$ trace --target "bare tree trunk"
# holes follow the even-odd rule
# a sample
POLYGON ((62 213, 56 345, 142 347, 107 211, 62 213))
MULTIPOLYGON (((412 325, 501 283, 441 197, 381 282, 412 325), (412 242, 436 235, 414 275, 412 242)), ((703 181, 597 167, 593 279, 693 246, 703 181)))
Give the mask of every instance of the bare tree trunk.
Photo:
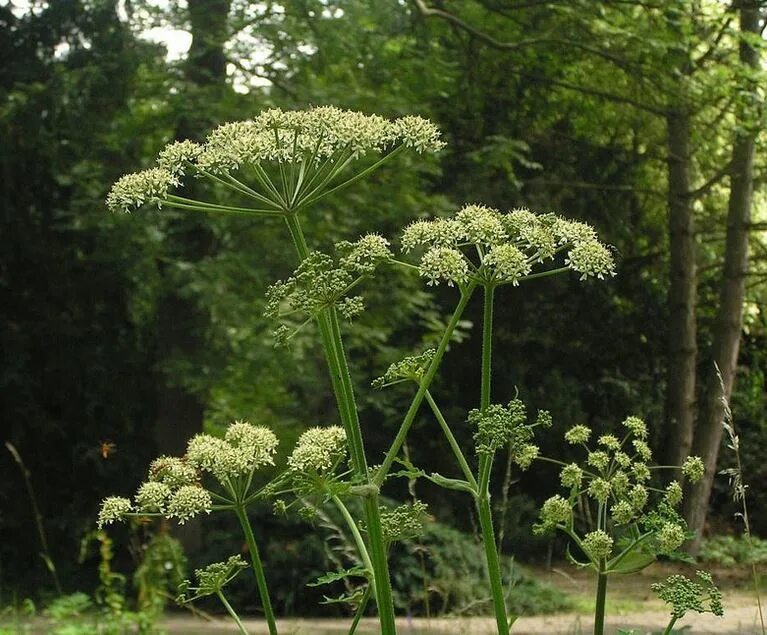
POLYGON ((669 334, 666 403, 666 415, 668 434, 666 458, 671 464, 677 464, 680 458, 688 455, 692 444, 695 407, 696 363, 697 350, 696 335, 696 262, 693 209, 690 194, 690 115, 685 109, 669 111, 666 118, 667 128, 668 207, 669 213, 670 282, 668 296, 669 318, 669 334))
MULTIPOLYGON (((705 475, 698 484, 688 487, 684 512, 690 528, 696 532, 696 537, 689 546, 691 553, 697 553, 702 537, 723 431, 724 407, 723 400, 731 397, 741 337, 746 278, 749 262, 749 232, 753 187, 753 166, 756 134, 747 112, 741 111, 732 152, 725 255, 723 277, 716 316, 712 350, 713 360, 721 373, 721 382, 713 365, 707 370, 704 397, 693 445, 693 454, 701 456, 705 464, 705 475)), ((760 31, 760 19, 757 1, 751 0, 740 3, 740 33, 758 35, 760 31)), ((758 51, 742 40, 740 44, 740 61, 747 70, 759 68, 758 51)), ((756 87, 747 79, 743 88, 752 92, 756 87)))

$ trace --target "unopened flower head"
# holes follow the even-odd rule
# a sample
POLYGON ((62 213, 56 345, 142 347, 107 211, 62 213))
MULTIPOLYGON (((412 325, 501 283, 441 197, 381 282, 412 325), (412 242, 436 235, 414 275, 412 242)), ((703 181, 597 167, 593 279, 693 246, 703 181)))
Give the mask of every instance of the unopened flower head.
POLYGON ((638 484, 631 487, 628 492, 628 498, 634 510, 638 512, 642 510, 647 503, 648 499, 648 492, 645 486, 638 484))
POLYGON ((338 243, 335 248, 342 256, 340 261, 342 266, 349 270, 364 274, 371 274, 380 263, 391 259, 393 255, 389 247, 389 241, 377 234, 368 234, 353 243, 347 242, 338 243))
POLYGON ((419 501, 412 502, 414 503, 402 505, 390 511, 383 511, 381 514, 381 526, 384 537, 387 542, 401 541, 415 538, 423 533, 424 523, 427 517, 427 505, 419 501))
POLYGON ((620 446, 620 442, 616 436, 611 434, 606 434, 600 436, 598 440, 598 444, 604 447, 609 450, 615 451, 619 450, 620 446))
POLYGON ((645 439, 648 433, 646 424, 642 419, 636 416, 630 416, 626 419, 625 419, 622 425, 628 429, 634 436, 640 439, 645 439))
POLYGON ((656 538, 660 553, 670 553, 677 550, 686 539, 685 531, 683 527, 675 523, 667 522, 660 529, 657 533, 656 538))
POLYGON ((150 465, 148 476, 148 481, 158 482, 162 483, 174 489, 184 485, 189 485, 195 483, 198 479, 198 474, 194 467, 185 460, 179 457, 161 456, 153 461, 150 465))
POLYGON ((373 387, 379 388, 402 381, 410 380, 419 382, 431 363, 436 353, 436 349, 428 349, 419 355, 409 356, 401 360, 390 365, 382 377, 378 378, 372 382, 373 387))
POLYGON ((524 453, 529 455, 525 458, 531 461, 536 457, 530 458, 528 445, 533 436, 529 426, 525 425, 526 417, 526 410, 524 404, 519 400, 514 400, 505 407, 495 403, 483 410, 475 409, 469 412, 468 421, 477 428, 474 436, 477 454, 490 454, 510 444, 512 455, 524 453))
POLYGON ((542 521, 546 525, 568 524, 572 516, 572 508, 568 500, 559 495, 555 495, 545 501, 541 509, 540 516, 542 521))
POLYGON ((622 470, 617 470, 611 475, 610 482, 612 490, 616 495, 621 496, 627 491, 630 485, 630 480, 627 474, 622 470))
POLYGON ((635 439, 631 442, 637 454, 641 460, 645 462, 649 461, 652 457, 652 453, 650 448, 648 444, 644 441, 639 439, 635 439))
POLYGON ((572 463, 562 468, 560 475, 561 484, 565 487, 574 488, 580 488, 583 478, 583 471, 576 463, 572 463))
POLYGON ((123 176, 114 184, 106 200, 106 205, 110 211, 116 211, 129 212, 151 202, 158 202, 165 198, 170 187, 177 184, 173 175, 166 170, 159 168, 154 168, 123 176))
POLYGON ((540 453, 539 447, 535 444, 529 443, 530 444, 525 444, 512 453, 512 460, 523 470, 527 470, 540 453))
POLYGON ((703 476, 705 472, 705 466, 701 458, 696 456, 688 456, 681 467, 682 473, 693 483, 698 482, 703 476))
POLYGON ((344 455, 346 450, 346 434, 342 427, 335 426, 328 427, 313 427, 301 434, 292 453, 288 458, 288 465, 291 470, 302 473, 309 472, 323 473, 331 470, 344 455))
POLYGON ((606 452, 599 450, 588 453, 587 464, 602 472, 606 470, 610 462, 610 457, 606 452))
POLYGON ((645 481, 649 481, 651 477, 650 469, 645 463, 639 462, 634 462, 631 467, 631 472, 635 480, 644 482, 645 481))
POLYGON ((201 513, 210 513, 212 506, 212 500, 208 491, 201 487, 194 485, 186 485, 181 487, 173 493, 167 504, 166 511, 167 516, 178 518, 179 524, 184 524, 185 521, 192 518, 201 513))
POLYGON ((673 507, 675 507, 681 502, 683 495, 683 491, 681 485, 677 481, 673 481, 666 487, 665 498, 666 502, 673 507))
POLYGON ((597 560, 609 557, 612 551, 613 545, 613 540, 604 530, 597 530, 587 533, 584 537, 582 543, 585 551, 593 560, 597 560))
POLYGON ((168 500, 172 493, 172 489, 163 482, 149 481, 142 484, 139 488, 135 497, 136 508, 141 512, 164 512, 168 500))
POLYGON ((635 511, 631 504, 628 501, 622 500, 612 506, 611 511, 611 515, 613 520, 616 525, 625 525, 631 522, 635 516, 635 511))
POLYGON ((394 121, 393 126, 395 139, 407 148, 413 148, 417 153, 432 152, 437 152, 444 148, 445 144, 440 138, 441 134, 434 124, 428 120, 418 116, 405 116, 394 121))
POLYGON ((591 429, 584 425, 576 425, 568 430, 565 434, 565 439, 569 444, 573 445, 586 443, 589 439, 591 435, 591 429))
POLYGON ((600 478, 595 478, 590 482, 588 489, 588 494, 593 498, 601 503, 605 503, 609 497, 611 492, 611 485, 606 479, 600 478))
POLYGON ((700 613, 709 612, 718 616, 723 616, 722 594, 714 584, 711 576, 708 572, 697 571, 697 582, 684 576, 677 574, 670 576, 662 583, 653 583, 651 587, 661 600, 670 605, 672 617, 680 619, 690 610, 700 613))
POLYGON ((98 526, 101 530, 105 526, 117 521, 124 521, 125 515, 133 511, 133 508, 130 500, 125 497, 106 497, 102 503, 98 518, 98 526))

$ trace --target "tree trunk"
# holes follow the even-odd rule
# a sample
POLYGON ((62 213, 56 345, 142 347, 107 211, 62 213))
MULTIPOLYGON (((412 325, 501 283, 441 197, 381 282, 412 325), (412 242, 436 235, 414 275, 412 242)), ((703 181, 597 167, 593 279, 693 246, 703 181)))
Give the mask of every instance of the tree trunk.
MULTIPOLYGON (((732 152, 724 266, 712 348, 712 357, 721 374, 721 381, 713 364, 706 372, 705 394, 693 445, 693 454, 701 456, 705 464, 705 474, 700 482, 688 488, 684 512, 690 528, 696 532, 696 536, 689 546, 691 553, 698 553, 702 536, 723 432, 724 406, 723 399, 729 400, 732 392, 741 336, 746 277, 749 263, 748 253, 753 184, 753 165, 756 134, 748 113, 741 110, 732 152)), ((742 33, 759 35, 760 31, 758 3, 752 0, 740 4, 740 28, 742 33)), ((759 53, 744 41, 740 43, 740 61, 747 71, 759 68, 759 53)), ((757 89, 748 78, 742 88, 749 91, 757 89)))
POLYGON ((696 341, 696 255, 694 231, 694 220, 690 190, 690 117, 688 111, 683 110, 669 110, 666 118, 667 128, 667 149, 670 268, 670 282, 668 298, 669 318, 669 339, 666 400, 666 418, 669 437, 665 459, 672 464, 678 464, 681 457, 687 456, 692 444, 695 407, 695 390, 697 346, 696 341))

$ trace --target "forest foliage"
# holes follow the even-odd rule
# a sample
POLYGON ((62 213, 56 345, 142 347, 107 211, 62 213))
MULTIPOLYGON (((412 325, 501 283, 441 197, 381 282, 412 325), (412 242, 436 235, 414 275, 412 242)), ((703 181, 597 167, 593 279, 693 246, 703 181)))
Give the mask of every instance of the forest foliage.
MULTIPOLYGON (((403 154, 341 197, 325 199, 305 222, 323 249, 372 229, 390 236, 412 218, 440 215, 477 199, 504 210, 526 205, 590 222, 615 249, 617 275, 604 283, 580 285, 576 277, 551 279, 507 295, 496 308, 498 348, 509 353, 495 360, 494 389, 501 400, 523 395, 531 411, 547 408, 560 431, 583 422, 607 434, 629 413, 641 414, 650 426, 650 444, 660 453, 676 454, 684 436, 672 414, 681 402, 698 425, 717 385, 709 380, 716 356, 724 275, 737 139, 753 140, 753 201, 746 229, 750 247, 731 403, 747 479, 760 483, 767 475, 763 458, 767 445, 767 217, 761 71, 742 62, 743 46, 762 51, 761 33, 743 35, 735 8, 719 2, 459 1, 293 0, 253 3, 236 0, 188 0, 188 7, 137 0, 63 0, 47 3, 0 2, 0 245, 2 438, 13 442, 29 468, 59 567, 85 581, 94 568, 76 563, 79 540, 93 528, 100 499, 113 491, 131 491, 156 453, 174 451, 195 430, 219 431, 237 417, 270 426, 288 443, 309 426, 333 424, 334 405, 313 333, 296 335, 289 350, 274 348, 264 313, 266 287, 291 273, 294 263, 276 236, 282 226, 235 219, 201 219, 171 209, 128 215, 107 213, 103 200, 117 176, 150 165, 163 145, 177 138, 201 139, 218 123, 254 116, 265 107, 299 108, 327 104, 395 117, 413 113, 432 118, 448 145, 437 158, 403 154), (194 39, 189 54, 175 61, 142 34, 157 25, 190 31, 194 39), (677 389, 694 400, 669 402, 677 389), (686 367, 687 385, 674 384, 686 367)), ((371 463, 385 451, 407 393, 372 391, 368 383, 408 352, 432 344, 447 319, 442 289, 428 294, 416 279, 395 285, 373 280, 365 295, 372 310, 351 326, 348 340, 371 463)), ((0 589, 30 589, 47 579, 18 468, 7 455, 0 462, 0 589)), ((500 532, 506 554, 544 554, 551 544, 529 532, 538 506, 557 485, 557 474, 539 465, 522 475, 511 502, 502 489, 507 462, 498 459, 495 498, 504 522, 500 532)), ((473 408, 461 386, 478 384, 480 302, 470 304, 438 381, 446 416, 473 408)), ((469 533, 474 529, 471 507, 449 501, 441 490, 419 484, 419 492, 445 524, 469 533)), ((414 427, 406 448, 415 463, 426 456, 439 471, 443 451, 424 417, 414 427)), ((732 528, 733 505, 726 477, 714 479, 708 528, 732 528)), ((286 527, 265 509, 258 521, 323 559, 323 547, 297 525, 286 527)), ((767 534, 764 491, 754 488, 752 527, 767 534)), ((266 554, 292 589, 303 574, 287 570, 276 547, 266 554)), ((568 456, 560 433, 540 437, 545 453, 568 456)), ((723 445, 718 469, 729 467, 732 457, 723 445)), ((452 550, 452 529, 434 529, 452 550)), ((471 439, 469 428, 458 431, 459 442, 471 439)))

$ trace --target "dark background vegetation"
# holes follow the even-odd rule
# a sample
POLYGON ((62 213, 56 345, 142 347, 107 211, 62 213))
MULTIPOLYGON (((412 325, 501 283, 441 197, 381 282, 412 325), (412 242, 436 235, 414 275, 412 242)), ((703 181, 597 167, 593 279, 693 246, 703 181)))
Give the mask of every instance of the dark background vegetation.
MULTIPOLYGON (((738 83, 737 10, 704 2, 434 2, 359 0, 290 0, 256 3, 222 0, 188 0, 188 6, 156 9, 142 0, 54 0, 25 7, 0 2, 0 251, 1 440, 15 444, 29 468, 60 575, 69 588, 87 585, 93 576, 93 562, 77 563, 78 541, 93 527, 99 501, 106 494, 131 492, 157 452, 181 452, 185 438, 204 427, 214 430, 238 417, 275 427, 286 449, 305 426, 335 423, 319 347, 310 331, 287 350, 273 350, 261 314, 264 287, 293 268, 280 225, 244 220, 200 219, 165 210, 118 216, 107 213, 102 202, 112 182, 123 173, 150 166, 158 149, 175 138, 202 138, 215 123, 250 117, 263 108, 330 104, 393 116, 416 113, 436 120, 449 146, 436 160, 404 155, 363 183, 318 207, 306 221, 318 248, 373 230, 393 238, 408 220, 479 201, 505 209, 523 205, 589 221, 615 249, 619 275, 606 282, 579 283, 574 277, 546 280, 500 295, 494 391, 500 401, 518 393, 531 407, 551 410, 556 428, 541 441, 546 454, 566 455, 560 433, 581 421, 607 431, 635 412, 649 421, 656 450, 669 449, 668 379, 674 353, 669 232, 668 123, 681 83, 690 88, 682 103, 690 121, 688 155, 695 259, 697 373, 704 377, 711 369, 730 188, 727 168, 741 103, 762 99, 738 83), (165 48, 140 37, 142 30, 161 23, 192 31, 193 46, 181 61, 167 62, 165 48), (677 59, 684 56, 703 61, 692 71, 677 59), (117 446, 105 461, 100 444, 106 440, 117 446)), ((369 311, 347 331, 372 464, 383 454, 409 396, 404 392, 373 393, 368 384, 394 360, 432 340, 455 298, 448 288, 428 294, 416 279, 383 280, 368 296, 369 311)), ((767 465, 765 259, 764 139, 759 112, 748 123, 756 141, 751 269, 745 284, 744 322, 732 404, 743 452, 756 533, 767 535, 767 465)), ((48 580, 21 475, 8 453, 0 455, 0 595, 43 592, 48 580)), ((284 576, 274 582, 284 612, 318 598, 298 589, 326 566, 322 536, 297 521, 280 521, 263 509, 258 523, 267 538, 267 568, 284 576)), ((553 545, 530 534, 537 504, 556 487, 556 474, 540 465, 514 475, 505 515, 504 551, 541 564, 553 545)), ((435 387, 451 421, 463 421, 479 377, 475 305, 435 387)), ((434 555, 436 568, 460 542, 449 527, 471 534, 475 528, 469 501, 419 484, 418 495, 429 502, 445 552, 434 555)), ((425 414, 406 444, 413 462, 447 472, 450 459, 425 414)), ((219 521, 189 539, 196 564, 238 549, 236 533, 219 521)), ((735 532, 727 480, 717 479, 711 501, 708 529, 735 532)), ((404 571, 421 566, 416 555, 401 554, 404 571)), ((404 483, 386 493, 401 500, 409 496, 404 483)), ((498 461, 496 484, 504 483, 504 461, 498 461)), ((733 457, 724 449, 718 462, 726 468, 733 457)), ((699 380, 696 390, 702 404, 707 384, 699 380)))

